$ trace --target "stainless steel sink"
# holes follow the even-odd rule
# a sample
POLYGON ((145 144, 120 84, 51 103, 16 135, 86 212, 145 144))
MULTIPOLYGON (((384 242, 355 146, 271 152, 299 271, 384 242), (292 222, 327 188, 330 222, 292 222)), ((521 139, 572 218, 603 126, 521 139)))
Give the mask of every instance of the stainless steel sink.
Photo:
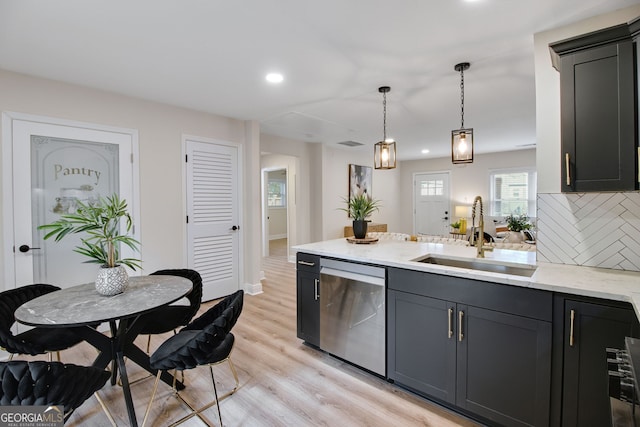
POLYGON ((485 271, 506 274, 530 277, 535 273, 537 267, 523 264, 521 265, 506 264, 487 262, 468 259, 468 260, 446 258, 433 256, 426 256, 426 257, 415 259, 414 261, 431 264, 485 271))

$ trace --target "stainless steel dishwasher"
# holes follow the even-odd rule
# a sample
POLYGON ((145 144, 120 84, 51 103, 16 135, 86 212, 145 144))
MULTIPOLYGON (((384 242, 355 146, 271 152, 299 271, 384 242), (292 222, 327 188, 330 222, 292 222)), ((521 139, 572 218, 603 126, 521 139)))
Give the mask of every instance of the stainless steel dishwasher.
POLYGON ((334 355, 366 369, 385 376, 385 269, 371 266, 322 258, 320 264, 320 348, 334 355))

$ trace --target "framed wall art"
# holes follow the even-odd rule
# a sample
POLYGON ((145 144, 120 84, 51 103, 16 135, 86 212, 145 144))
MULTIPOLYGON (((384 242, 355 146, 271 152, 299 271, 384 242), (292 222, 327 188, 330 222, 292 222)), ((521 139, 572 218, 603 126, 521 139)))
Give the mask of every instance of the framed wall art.
POLYGON ((370 200, 372 197, 372 167, 349 164, 349 190, 348 195, 349 199, 355 196, 366 194, 370 200))

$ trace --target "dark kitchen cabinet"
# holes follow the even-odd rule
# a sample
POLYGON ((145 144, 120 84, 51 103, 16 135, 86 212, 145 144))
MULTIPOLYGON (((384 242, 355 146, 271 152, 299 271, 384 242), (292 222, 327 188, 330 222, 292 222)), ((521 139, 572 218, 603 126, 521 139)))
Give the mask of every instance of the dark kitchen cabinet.
POLYGON ((505 426, 548 425, 551 375, 551 322, 552 298, 550 293, 485 282, 398 269, 388 269, 388 375, 392 380, 426 396, 438 399, 490 422, 505 426))
POLYGON ((313 255, 302 253, 297 253, 297 281, 296 285, 297 295, 297 337, 312 345, 319 346, 320 342, 320 305, 319 290, 320 268, 320 257, 313 255))
POLYGON ((606 352, 607 347, 623 349, 625 336, 638 337, 639 325, 634 311, 629 304, 609 301, 556 297, 556 304, 562 312, 563 325, 562 362, 562 426, 584 426, 588 425, 607 426, 611 423, 609 403, 606 352))
POLYGON ((421 296, 399 291, 388 290, 388 376, 395 381, 422 393, 455 405, 456 343, 452 329, 455 304, 443 300, 421 296))
POLYGON ((561 191, 568 192, 628 191, 638 189, 638 168, 637 115, 636 104, 637 92, 633 34, 630 25, 625 24, 550 44, 553 65, 560 73, 561 103, 562 175, 561 191))

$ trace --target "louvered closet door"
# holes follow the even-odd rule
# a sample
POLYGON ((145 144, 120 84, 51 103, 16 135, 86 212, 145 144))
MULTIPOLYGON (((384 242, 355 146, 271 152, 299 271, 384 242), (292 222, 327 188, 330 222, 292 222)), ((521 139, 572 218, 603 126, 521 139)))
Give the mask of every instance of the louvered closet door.
POLYGON ((239 241, 240 237, 239 224, 239 182, 238 147, 186 140, 187 162, 187 208, 188 222, 187 229, 189 266, 201 274, 203 281, 203 301, 214 299, 227 295, 239 289, 239 241))

